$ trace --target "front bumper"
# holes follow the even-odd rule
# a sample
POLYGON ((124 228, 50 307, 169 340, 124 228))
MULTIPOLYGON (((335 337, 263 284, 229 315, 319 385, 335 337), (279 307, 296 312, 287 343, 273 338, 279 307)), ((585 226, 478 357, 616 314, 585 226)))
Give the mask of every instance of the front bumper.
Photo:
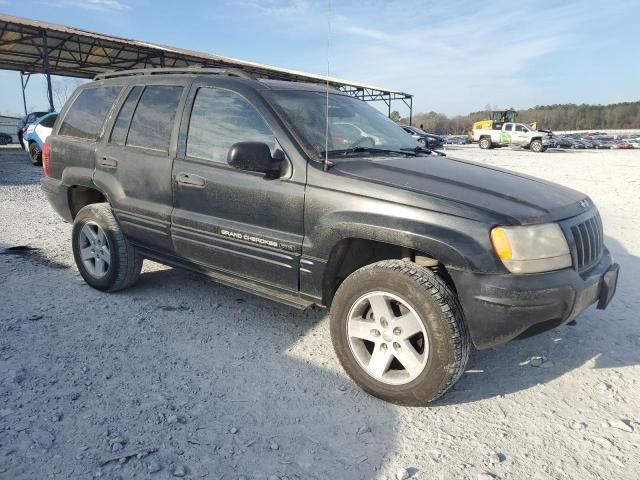
POLYGON ((573 269, 568 269, 538 274, 525 275, 503 274, 483 274, 459 270, 449 270, 457 290, 463 309, 468 328, 475 346, 481 350, 502 344, 516 338, 534 335, 574 320, 592 304, 598 303, 598 308, 605 309, 615 294, 618 276, 619 266, 613 262, 610 254, 606 248, 599 263, 589 271, 581 275, 573 269))

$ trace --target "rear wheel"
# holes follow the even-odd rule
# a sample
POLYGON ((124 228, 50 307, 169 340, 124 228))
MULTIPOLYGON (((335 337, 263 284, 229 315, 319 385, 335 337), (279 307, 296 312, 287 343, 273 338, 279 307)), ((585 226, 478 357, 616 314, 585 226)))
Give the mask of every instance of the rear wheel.
POLYGON ((105 291, 117 291, 133 285, 137 280, 141 270, 143 259, 135 250, 124 235, 108 204, 102 203, 88 205, 80 210, 75 219, 72 234, 72 243, 74 258, 79 271, 86 282, 94 288, 105 291))
POLYGON ((543 145, 542 140, 536 139, 530 143, 530 147, 531 151, 538 153, 542 152, 546 149, 543 149, 543 145))
POLYGON ((464 370, 469 356, 470 342, 460 306, 455 295, 442 279, 429 270, 410 262, 392 260, 375 263, 357 270, 343 282, 336 293, 331 309, 331 337, 338 358, 348 375, 364 390, 386 401, 404 405, 421 405, 440 397, 456 382, 464 370))
POLYGON ((37 143, 33 142, 29 144, 29 153, 31 161, 33 165, 42 165, 42 153, 37 143))
POLYGON ((492 145, 492 143, 491 139, 487 137, 484 137, 480 139, 479 144, 480 148, 483 149, 490 149, 492 145))

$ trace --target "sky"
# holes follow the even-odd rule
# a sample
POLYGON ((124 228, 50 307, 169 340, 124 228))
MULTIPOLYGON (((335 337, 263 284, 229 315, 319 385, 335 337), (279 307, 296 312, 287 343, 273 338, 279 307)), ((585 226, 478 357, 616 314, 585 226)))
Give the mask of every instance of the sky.
MULTIPOLYGON (((447 0, 215 0, 205 1, 119 0, 0 0, 0 12, 136 39, 238 58, 288 68, 339 77, 414 94, 414 113, 434 111, 454 115, 485 109, 487 105, 519 108, 558 103, 591 103, 602 104, 640 100, 640 0, 489 1, 447 0)), ((0 114, 23 114, 19 73, 0 70, 0 114)), ((45 84, 43 76, 33 76, 27 90, 29 110, 46 109, 45 84)), ((404 116, 409 113, 401 103, 394 107, 404 116)), ((54 83, 75 86, 73 81, 54 79, 54 83)))

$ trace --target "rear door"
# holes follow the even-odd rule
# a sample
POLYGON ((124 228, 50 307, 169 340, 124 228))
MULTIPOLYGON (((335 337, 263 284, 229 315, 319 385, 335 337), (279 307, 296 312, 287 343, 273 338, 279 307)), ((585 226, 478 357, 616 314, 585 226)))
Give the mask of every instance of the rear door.
POLYGON ((109 134, 97 149, 94 182, 107 196, 125 234, 134 242, 157 251, 171 251, 170 227, 172 204, 172 165, 175 157, 178 126, 176 120, 181 110, 187 83, 185 79, 179 77, 161 82, 131 85, 127 90, 109 134))
POLYGON ((285 134, 265 104, 254 99, 251 103, 246 97, 231 89, 217 88, 208 83, 194 83, 186 105, 181 131, 180 152, 174 164, 173 173, 174 209, 172 223, 172 238, 176 252, 182 257, 204 268, 230 274, 252 281, 297 292, 299 261, 303 237, 303 210, 306 169, 292 167, 287 178, 275 179, 266 178, 263 174, 234 169, 226 163, 229 148, 236 142, 253 141, 268 143, 273 154, 285 154, 278 137, 285 134))

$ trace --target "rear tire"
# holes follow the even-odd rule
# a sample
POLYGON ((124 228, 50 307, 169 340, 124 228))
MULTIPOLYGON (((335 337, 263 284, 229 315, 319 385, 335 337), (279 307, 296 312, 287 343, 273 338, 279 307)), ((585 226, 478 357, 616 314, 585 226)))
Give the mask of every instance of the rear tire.
POLYGON ((72 245, 75 262, 81 275, 89 285, 99 290, 111 292, 124 289, 131 286, 137 281, 142 267, 143 259, 126 238, 112 212, 110 205, 105 203, 87 205, 79 211, 74 221, 72 233, 72 245))
POLYGON ((42 165, 42 153, 37 143, 33 142, 29 144, 29 153, 32 164, 36 166, 42 165))
POLYGON ((479 143, 479 147, 484 150, 491 149, 492 145, 492 143, 491 139, 487 137, 484 137, 480 139, 479 143))
POLYGON ((542 140, 536 139, 537 140, 533 140, 530 144, 530 150, 536 153, 544 152, 542 140))
POLYGON ((340 285, 332 303, 330 326, 332 341, 338 358, 345 371, 362 389, 383 400, 402 405, 422 405, 440 397, 459 379, 468 361, 471 343, 458 300, 449 286, 431 271, 414 263, 397 260, 388 260, 366 266, 353 273, 340 285))

